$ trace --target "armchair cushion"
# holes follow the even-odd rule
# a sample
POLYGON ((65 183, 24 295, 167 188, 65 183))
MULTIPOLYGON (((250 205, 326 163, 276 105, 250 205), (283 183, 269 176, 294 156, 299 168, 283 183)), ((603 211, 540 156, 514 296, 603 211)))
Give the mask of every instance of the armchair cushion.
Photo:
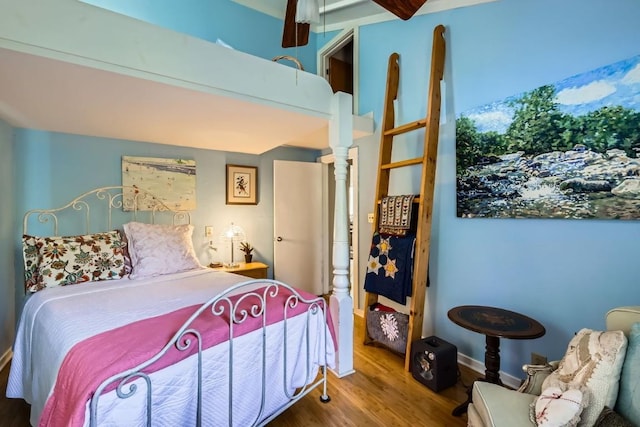
POLYGON ((499 385, 494 384, 482 381, 477 381, 473 383, 472 396, 472 400, 473 404, 469 404, 468 413, 469 425, 476 426, 510 427, 517 426, 535 426, 530 420, 529 413, 530 405, 539 397, 531 394, 515 392, 499 385))
POLYGON ((567 350, 556 371, 552 372, 543 382, 543 390, 553 386, 558 386, 561 390, 584 387, 589 403, 580 416, 581 418, 580 426, 592 426, 605 406, 613 407, 617 399, 620 375, 627 347, 627 340, 622 331, 595 331, 588 329, 582 329, 573 337, 568 346, 567 350))

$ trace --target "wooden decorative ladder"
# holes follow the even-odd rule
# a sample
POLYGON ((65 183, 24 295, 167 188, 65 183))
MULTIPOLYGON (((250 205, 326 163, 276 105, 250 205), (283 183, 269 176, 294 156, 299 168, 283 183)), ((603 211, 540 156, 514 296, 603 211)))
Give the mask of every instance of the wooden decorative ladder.
MULTIPOLYGON (((435 184, 436 159, 438 147, 441 100, 440 83, 443 77, 445 52, 444 25, 438 25, 434 30, 426 118, 399 126, 395 125, 394 102, 397 98, 399 78, 399 54, 393 53, 389 58, 381 137, 381 141, 374 213, 374 229, 379 229, 380 203, 388 194, 390 176, 391 170, 416 165, 422 166, 420 193, 413 201, 418 204, 418 219, 417 223, 412 291, 405 359, 405 369, 410 371, 411 343, 421 338, 424 315, 424 309, 428 270, 434 188, 435 184), (423 157, 399 161, 391 162, 394 137, 408 132, 425 128, 423 157)), ((378 301, 378 295, 367 291, 365 310, 378 301)), ((365 345, 373 342, 365 326, 365 345)))

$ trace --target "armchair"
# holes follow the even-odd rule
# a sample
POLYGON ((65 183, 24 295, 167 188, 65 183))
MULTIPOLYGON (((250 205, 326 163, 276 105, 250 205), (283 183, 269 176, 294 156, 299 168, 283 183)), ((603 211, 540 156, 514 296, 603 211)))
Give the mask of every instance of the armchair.
MULTIPOLYGON (((577 410, 581 418, 578 426, 590 427, 596 425, 606 425, 601 422, 605 416, 617 417, 620 413, 625 419, 617 419, 621 424, 605 424, 616 426, 631 426, 640 427, 640 387, 636 386, 640 372, 640 306, 614 308, 606 314, 606 327, 608 331, 622 331, 629 341, 626 341, 619 332, 619 360, 613 363, 613 370, 620 372, 620 381, 614 380, 605 393, 605 397, 599 400, 591 397, 592 401, 581 402, 584 410, 582 414, 577 410), (603 409, 603 405, 615 409, 616 413, 603 409), (592 412, 586 415, 587 408, 592 412)), ((495 384, 479 381, 474 382, 472 393, 472 400, 467 409, 468 427, 504 427, 535 426, 530 408, 537 402, 543 388, 543 381, 555 371, 554 376, 562 375, 563 365, 557 361, 544 365, 526 365, 522 367, 528 376, 518 390, 511 390, 495 384)), ((574 346, 575 337, 563 360, 565 372, 572 360, 565 360, 574 346)), ((576 425, 545 421, 538 425, 576 425)), ((589 373, 601 367, 594 364, 589 373)), ((604 374, 609 380, 616 374, 604 374)), ((591 392, 586 392, 585 399, 589 398, 591 392)), ((600 363, 599 358, 595 363, 600 363)), ((554 377, 549 377, 550 382, 554 377)))

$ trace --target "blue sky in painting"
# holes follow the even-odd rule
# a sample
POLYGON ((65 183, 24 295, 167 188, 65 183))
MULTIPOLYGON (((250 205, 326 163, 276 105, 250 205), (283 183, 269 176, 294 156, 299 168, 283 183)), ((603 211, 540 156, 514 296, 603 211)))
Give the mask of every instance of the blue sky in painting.
MULTIPOLYGON (((622 106, 640 112, 640 54, 627 59, 583 73, 573 76, 553 84, 556 89, 556 96, 555 100, 561 112, 577 116, 582 115, 606 106, 622 106)), ((475 123, 479 132, 496 131, 500 133, 504 133, 512 121, 514 109, 508 105, 510 101, 521 97, 523 93, 468 110, 460 115, 472 119, 475 123)))

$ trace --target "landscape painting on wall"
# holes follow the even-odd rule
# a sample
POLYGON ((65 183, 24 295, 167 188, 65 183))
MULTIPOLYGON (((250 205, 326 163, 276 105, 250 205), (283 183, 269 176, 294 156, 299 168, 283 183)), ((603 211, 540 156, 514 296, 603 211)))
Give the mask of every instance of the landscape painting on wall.
POLYGON ((640 219, 640 54, 639 55, 464 112, 456 119, 456 134, 457 216, 467 218, 573 218, 640 219))
MULTIPOLYGON (((176 159, 122 156, 122 186, 134 186, 145 190, 154 195, 172 210, 194 210, 196 206, 196 165, 195 160, 176 159)), ((155 204, 150 199, 147 204, 141 197, 138 207, 139 210, 152 210, 155 204)), ((133 206, 127 200, 133 196, 124 192, 125 206, 133 206)))

